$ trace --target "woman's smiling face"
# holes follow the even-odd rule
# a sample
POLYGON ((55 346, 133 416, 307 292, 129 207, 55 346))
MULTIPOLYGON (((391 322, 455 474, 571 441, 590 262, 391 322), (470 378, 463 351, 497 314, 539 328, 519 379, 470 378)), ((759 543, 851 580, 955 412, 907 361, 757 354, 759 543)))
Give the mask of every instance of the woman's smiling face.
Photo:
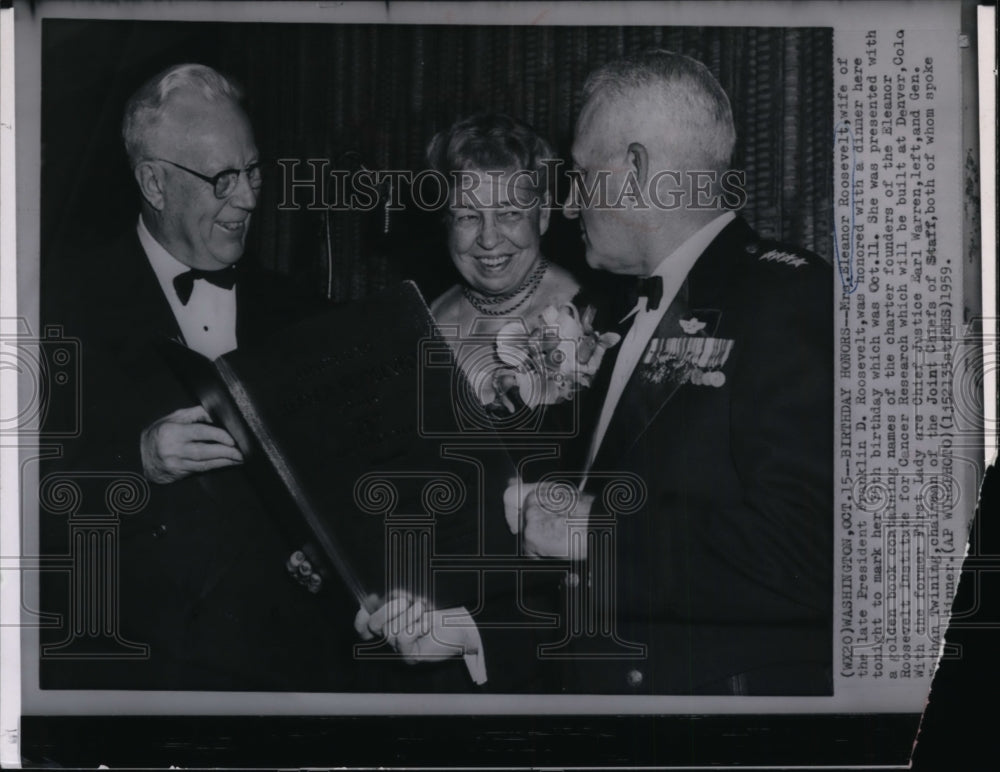
POLYGON ((476 170, 457 171, 448 216, 448 246, 452 261, 464 280, 474 289, 484 294, 501 295, 517 289, 531 273, 541 256, 541 238, 547 229, 550 214, 526 175, 513 172, 484 172, 476 170))

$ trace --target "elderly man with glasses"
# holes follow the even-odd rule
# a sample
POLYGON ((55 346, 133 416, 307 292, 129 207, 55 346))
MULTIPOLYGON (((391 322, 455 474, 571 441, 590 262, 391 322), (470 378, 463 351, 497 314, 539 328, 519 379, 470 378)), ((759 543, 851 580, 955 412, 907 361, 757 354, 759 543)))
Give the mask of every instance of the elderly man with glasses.
MULTIPOLYGON (((241 259, 262 183, 259 152, 236 86, 213 69, 196 63, 170 67, 144 84, 126 104, 122 133, 141 199, 137 223, 107 248, 62 259, 51 288, 47 318, 81 341, 82 430, 50 467, 84 485, 108 475, 147 481, 149 501, 139 512, 123 517, 118 531, 117 560, 102 576, 114 601, 110 614, 119 643, 85 659, 75 659, 59 637, 73 635, 69 621, 84 612, 72 608, 65 576, 43 576, 44 610, 64 613, 64 628, 43 635, 42 688, 332 690, 348 688, 353 633, 329 626, 323 601, 289 580, 281 535, 251 488, 235 441, 185 392, 157 351, 156 339, 173 339, 212 359, 285 326, 319 303, 293 291, 283 277, 259 270, 241 259), (57 656, 45 657, 45 643, 57 656)), ((66 520, 42 515, 42 551, 50 556, 68 553, 66 520)))
MULTIPOLYGON (((140 244, 169 305, 183 342, 211 359, 237 347, 236 265, 243 255, 246 236, 261 184, 258 152, 248 118, 239 104, 239 93, 230 82, 211 69, 197 65, 181 65, 155 77, 132 96, 126 107, 122 134, 142 199, 137 231, 140 244)), ((142 435, 142 462, 146 478, 155 483, 168 483, 191 474, 240 463, 241 456, 232 439, 220 428, 210 426, 202 408, 181 409, 152 424, 142 435)))

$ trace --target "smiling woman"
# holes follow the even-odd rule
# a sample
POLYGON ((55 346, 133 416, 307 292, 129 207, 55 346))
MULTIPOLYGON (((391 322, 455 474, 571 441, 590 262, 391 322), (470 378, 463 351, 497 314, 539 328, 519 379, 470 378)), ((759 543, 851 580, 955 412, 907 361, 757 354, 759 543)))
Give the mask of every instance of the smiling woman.
MULTIPOLYGON (((548 227, 551 212, 545 163, 555 156, 548 143, 523 122, 503 114, 482 114, 461 120, 434 138, 427 149, 430 166, 449 180, 449 200, 444 215, 449 255, 462 280, 433 301, 431 310, 438 323, 449 330, 459 363, 482 402, 501 415, 517 412, 523 405, 547 404, 568 394, 568 390, 550 389, 543 359, 533 355, 532 340, 541 340, 547 331, 552 340, 536 348, 555 353, 561 326, 551 324, 560 313, 576 319, 572 303, 581 286, 568 271, 549 262, 541 251, 541 240, 548 227), (523 337, 523 345, 510 344, 523 337)), ((553 377, 566 375, 560 363, 550 363, 553 377)))

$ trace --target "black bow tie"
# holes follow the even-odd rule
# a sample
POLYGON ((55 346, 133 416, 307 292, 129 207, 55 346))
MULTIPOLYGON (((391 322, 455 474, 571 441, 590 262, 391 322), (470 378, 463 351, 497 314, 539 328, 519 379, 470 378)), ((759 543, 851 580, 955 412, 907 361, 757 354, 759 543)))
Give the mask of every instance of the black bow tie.
POLYGON ((199 269, 191 269, 176 276, 173 280, 173 285, 182 305, 186 305, 190 299, 193 289, 194 282, 199 279, 203 279, 223 289, 230 289, 234 286, 236 279, 236 272, 233 266, 219 270, 210 271, 199 269))
POLYGON ((658 276, 637 279, 633 289, 629 293, 630 309, 634 307, 640 297, 647 297, 647 302, 646 310, 651 311, 655 310, 659 307, 663 294, 663 289, 662 278, 658 276))

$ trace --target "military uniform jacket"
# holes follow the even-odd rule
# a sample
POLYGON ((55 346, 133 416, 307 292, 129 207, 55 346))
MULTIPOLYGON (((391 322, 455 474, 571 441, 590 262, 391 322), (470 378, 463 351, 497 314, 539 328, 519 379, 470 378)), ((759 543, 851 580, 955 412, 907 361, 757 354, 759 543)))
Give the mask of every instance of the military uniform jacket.
POLYGON ((589 489, 597 495, 589 524, 591 542, 586 570, 566 584, 568 633, 555 654, 564 658, 563 689, 580 692, 830 694, 832 587, 832 450, 833 416, 832 271, 817 256, 763 241, 739 218, 727 226, 699 258, 644 351, 624 391, 594 463, 589 489))

